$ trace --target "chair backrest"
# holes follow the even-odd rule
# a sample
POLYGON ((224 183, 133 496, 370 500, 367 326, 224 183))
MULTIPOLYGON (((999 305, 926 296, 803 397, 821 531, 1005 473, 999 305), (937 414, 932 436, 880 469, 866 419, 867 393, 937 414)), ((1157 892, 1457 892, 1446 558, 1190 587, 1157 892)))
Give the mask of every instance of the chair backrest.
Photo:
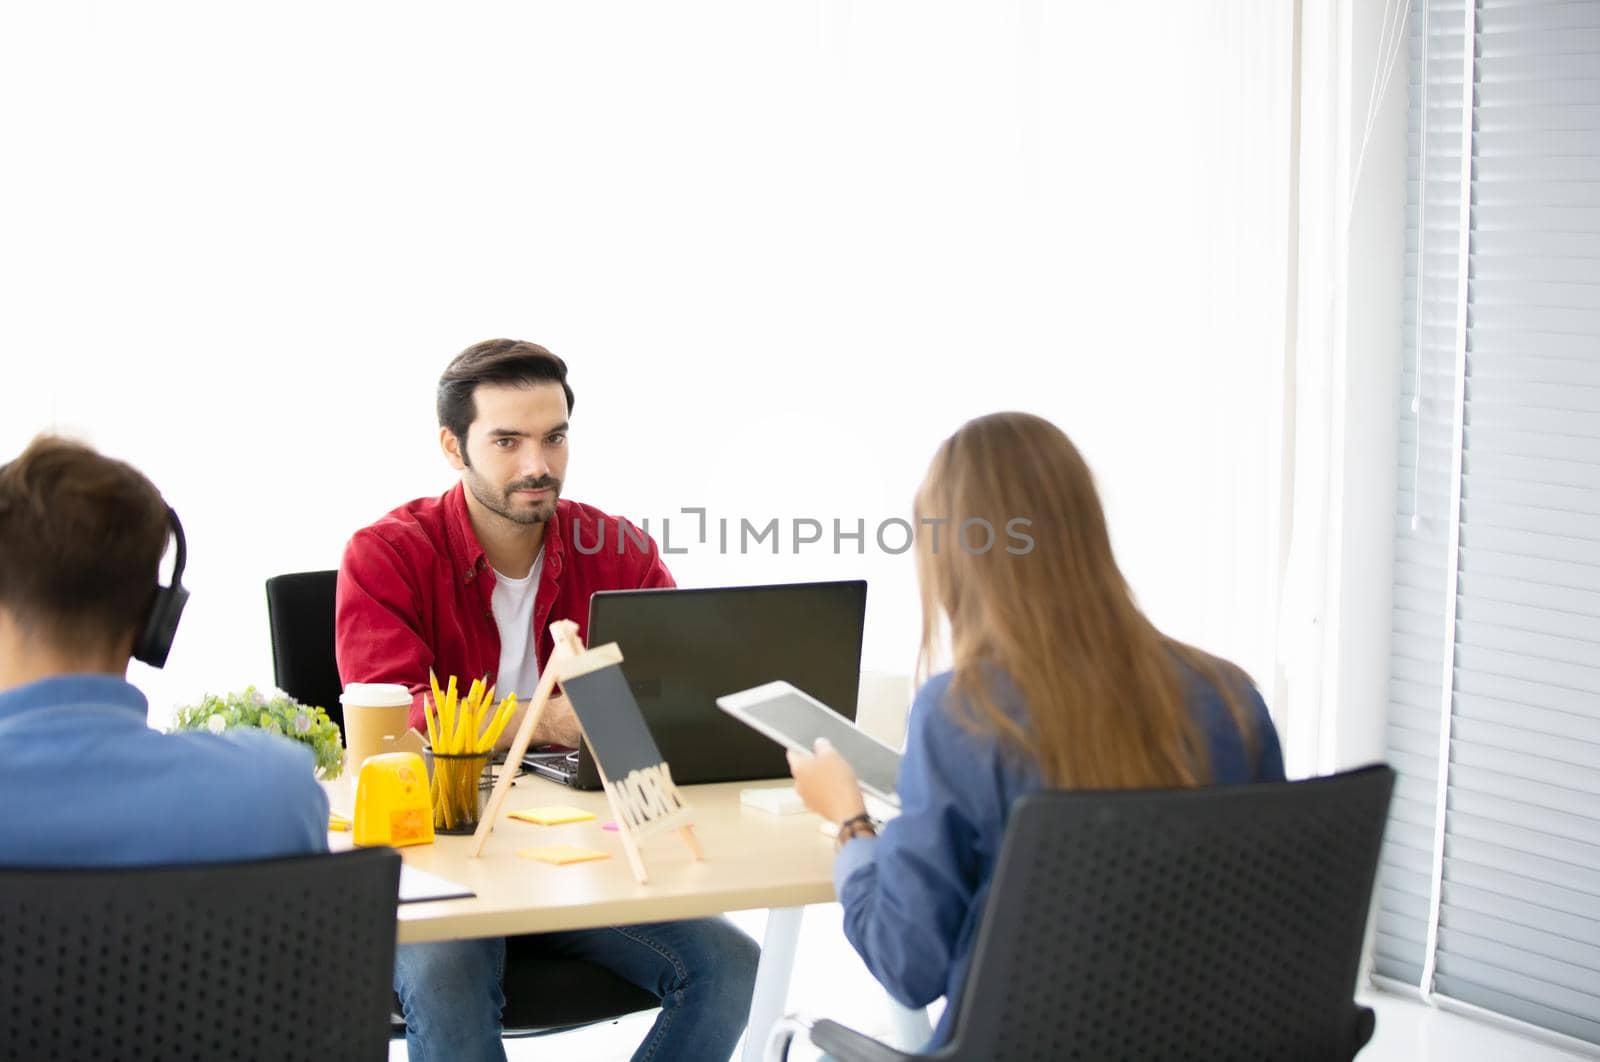
POLYGON ((267 580, 266 587, 275 684, 300 703, 322 707, 342 729, 341 682, 335 657, 334 630, 337 570, 284 574, 267 580))
POLYGON ((0 1058, 37 1062, 105 1058, 124 1062, 210 1060, 382 1060, 387 1059, 400 859, 391 848, 250 862, 125 869, 0 869, 0 1058))
POLYGON ((1349 1060, 1370 1035, 1370 1013, 1352 1001, 1393 777, 1392 769, 1379 765, 1326 778, 1290 783, 1154 791, 1046 792, 1025 797, 1012 810, 947 1057, 976 1059, 1229 1060, 1349 1060))

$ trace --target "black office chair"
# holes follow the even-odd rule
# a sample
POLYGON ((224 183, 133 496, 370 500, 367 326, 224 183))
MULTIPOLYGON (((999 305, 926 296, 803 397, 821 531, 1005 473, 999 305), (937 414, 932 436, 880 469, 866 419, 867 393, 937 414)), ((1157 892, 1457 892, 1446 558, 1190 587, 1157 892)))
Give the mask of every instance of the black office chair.
POLYGON ((951 1042, 930 1054, 904 1053, 831 1021, 784 1020, 769 1039, 768 1060, 782 1059, 797 1032, 841 1062, 1073 1059, 1140 1062, 1184 1059, 1349 1062, 1368 1041, 1375 1026, 1374 1013, 1352 1001, 1394 773, 1379 765, 1327 778, 1293 783, 1162 791, 1046 792, 1022 798, 1013 809, 962 995, 951 1042))
POLYGON ((333 650, 337 570, 285 574, 266 580, 268 615, 276 685, 299 703, 323 707, 342 732, 343 716, 340 695, 343 689, 333 650))
MULTIPOLYGON (((506 999, 503 1021, 507 1036, 523 1036, 557 1032, 659 1007, 656 997, 597 965, 579 960, 533 955, 513 937, 509 939, 503 983, 506 999)), ((276 685, 299 702, 323 706, 343 729, 339 698, 342 686, 333 651, 337 571, 314 571, 273 576, 266 584, 276 685)), ((405 1024, 396 1016, 395 1032, 403 1036, 405 1024)), ((396 1015, 399 1011, 398 1000, 392 1000, 396 1015)))
POLYGON ((106 1058, 134 1062, 349 1060, 387 1059, 399 857, 392 849, 380 849, 260 861, 128 869, 3 869, 0 877, 0 1059, 33 1062, 106 1058))

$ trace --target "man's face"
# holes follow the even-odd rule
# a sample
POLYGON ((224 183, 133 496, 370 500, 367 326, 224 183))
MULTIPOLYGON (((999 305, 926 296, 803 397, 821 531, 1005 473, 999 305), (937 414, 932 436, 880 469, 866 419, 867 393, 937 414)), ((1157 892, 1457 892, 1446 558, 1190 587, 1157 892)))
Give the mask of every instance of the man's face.
POLYGON ((479 385, 474 393, 476 417, 468 429, 464 453, 450 430, 441 428, 441 442, 454 467, 461 471, 464 485, 484 508, 522 526, 543 523, 553 517, 567 466, 568 409, 563 388, 554 382, 523 386, 479 385))

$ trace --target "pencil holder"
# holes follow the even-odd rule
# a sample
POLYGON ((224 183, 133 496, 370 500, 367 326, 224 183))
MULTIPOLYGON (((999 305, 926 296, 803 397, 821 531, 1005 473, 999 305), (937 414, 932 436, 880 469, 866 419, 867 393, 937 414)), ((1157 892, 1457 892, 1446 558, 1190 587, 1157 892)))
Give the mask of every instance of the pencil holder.
POLYGON ((474 832, 482 815, 486 796, 493 784, 489 752, 450 754, 434 753, 430 747, 424 753, 429 779, 435 833, 445 834, 470 834, 474 832))

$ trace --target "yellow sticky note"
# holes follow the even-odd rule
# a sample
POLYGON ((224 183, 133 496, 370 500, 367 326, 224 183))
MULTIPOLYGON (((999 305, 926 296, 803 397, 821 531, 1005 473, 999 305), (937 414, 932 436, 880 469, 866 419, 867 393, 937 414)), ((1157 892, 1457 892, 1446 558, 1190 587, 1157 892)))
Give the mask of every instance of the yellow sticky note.
POLYGON ((565 844, 517 850, 520 857, 561 865, 609 858, 609 853, 598 850, 582 848, 572 845, 565 844))
POLYGON ((556 805, 522 809, 508 813, 508 817, 540 825, 555 825, 588 821, 597 818, 594 814, 577 808, 556 805))

